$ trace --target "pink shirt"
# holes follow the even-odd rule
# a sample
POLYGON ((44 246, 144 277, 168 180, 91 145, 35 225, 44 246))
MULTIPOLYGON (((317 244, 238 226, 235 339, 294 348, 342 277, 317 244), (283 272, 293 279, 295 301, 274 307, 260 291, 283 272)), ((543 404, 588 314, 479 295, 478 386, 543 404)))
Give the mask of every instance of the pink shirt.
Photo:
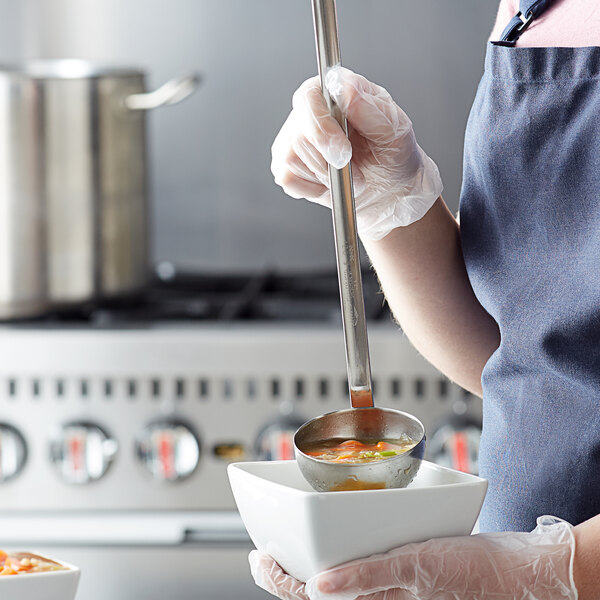
MULTIPOLYGON (((565 47, 600 46, 600 0, 558 0, 537 19, 533 21, 529 27, 518 40, 516 45, 523 47, 546 47, 550 46, 565 47)), ((518 12, 519 0, 501 0, 497 18, 491 37, 492 41, 499 39, 502 32, 512 17, 518 12)))

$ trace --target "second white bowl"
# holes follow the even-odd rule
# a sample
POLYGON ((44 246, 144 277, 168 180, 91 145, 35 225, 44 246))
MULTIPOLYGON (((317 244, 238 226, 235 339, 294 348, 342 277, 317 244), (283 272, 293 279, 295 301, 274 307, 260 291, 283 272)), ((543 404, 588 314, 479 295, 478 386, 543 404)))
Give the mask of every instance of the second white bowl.
POLYGON ((67 568, 64 570, 0 576, 0 600, 74 600, 76 593, 80 576, 79 568, 54 558, 48 557, 67 568))

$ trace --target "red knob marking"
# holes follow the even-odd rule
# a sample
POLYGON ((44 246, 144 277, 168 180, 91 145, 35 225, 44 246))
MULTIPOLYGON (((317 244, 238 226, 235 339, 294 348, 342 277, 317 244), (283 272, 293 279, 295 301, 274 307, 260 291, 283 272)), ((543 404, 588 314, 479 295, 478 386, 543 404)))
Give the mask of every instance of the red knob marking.
POLYGON ((467 435, 463 432, 455 432, 451 439, 452 459, 454 467, 458 470, 464 472, 469 472, 469 457, 467 435))
POLYGON ((165 479, 174 479, 175 475, 174 462, 174 450, 172 436, 166 433, 159 435, 158 442, 158 455, 162 473, 165 479))
POLYGON ((70 436, 68 440, 68 450, 71 467, 73 472, 77 473, 81 471, 83 467, 83 451, 84 447, 80 436, 75 433, 70 436))
POLYGON ((283 431, 279 435, 279 441, 278 458, 281 460, 290 460, 294 458, 294 453, 291 442, 291 436, 290 432, 283 431))

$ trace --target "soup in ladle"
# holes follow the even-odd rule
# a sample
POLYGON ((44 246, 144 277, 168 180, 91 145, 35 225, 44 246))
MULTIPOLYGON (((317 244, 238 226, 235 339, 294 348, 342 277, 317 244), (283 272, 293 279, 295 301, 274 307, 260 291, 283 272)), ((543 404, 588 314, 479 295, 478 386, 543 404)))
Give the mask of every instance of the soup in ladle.
POLYGON ((405 435, 398 439, 370 440, 361 441, 357 440, 332 439, 323 441, 309 443, 303 448, 303 452, 307 455, 317 459, 340 464, 359 464, 375 462, 396 456, 409 450, 415 446, 418 442, 405 435))

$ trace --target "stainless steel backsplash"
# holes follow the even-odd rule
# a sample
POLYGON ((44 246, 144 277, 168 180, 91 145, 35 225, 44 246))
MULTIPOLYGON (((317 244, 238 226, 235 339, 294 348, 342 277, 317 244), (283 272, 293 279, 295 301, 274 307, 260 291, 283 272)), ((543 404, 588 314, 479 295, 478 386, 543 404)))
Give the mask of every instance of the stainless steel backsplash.
MULTIPOLYGON (((201 90, 184 104, 150 115, 151 178, 154 213, 154 255, 157 260, 167 259, 186 267, 214 271, 240 271, 270 266, 287 270, 334 266, 330 216, 325 209, 287 198, 273 183, 270 171, 270 144, 289 110, 293 91, 301 81, 317 72, 309 3, 303 0, 24 0, 0 0, 0 61, 31 57, 77 57, 146 67, 150 86, 156 86, 182 71, 199 70, 205 78, 201 90)), ((486 41, 494 22, 497 0, 338 0, 343 63, 387 88, 412 119, 421 145, 437 161, 444 179, 446 201, 456 209, 460 190, 463 131, 482 67, 486 41)))

